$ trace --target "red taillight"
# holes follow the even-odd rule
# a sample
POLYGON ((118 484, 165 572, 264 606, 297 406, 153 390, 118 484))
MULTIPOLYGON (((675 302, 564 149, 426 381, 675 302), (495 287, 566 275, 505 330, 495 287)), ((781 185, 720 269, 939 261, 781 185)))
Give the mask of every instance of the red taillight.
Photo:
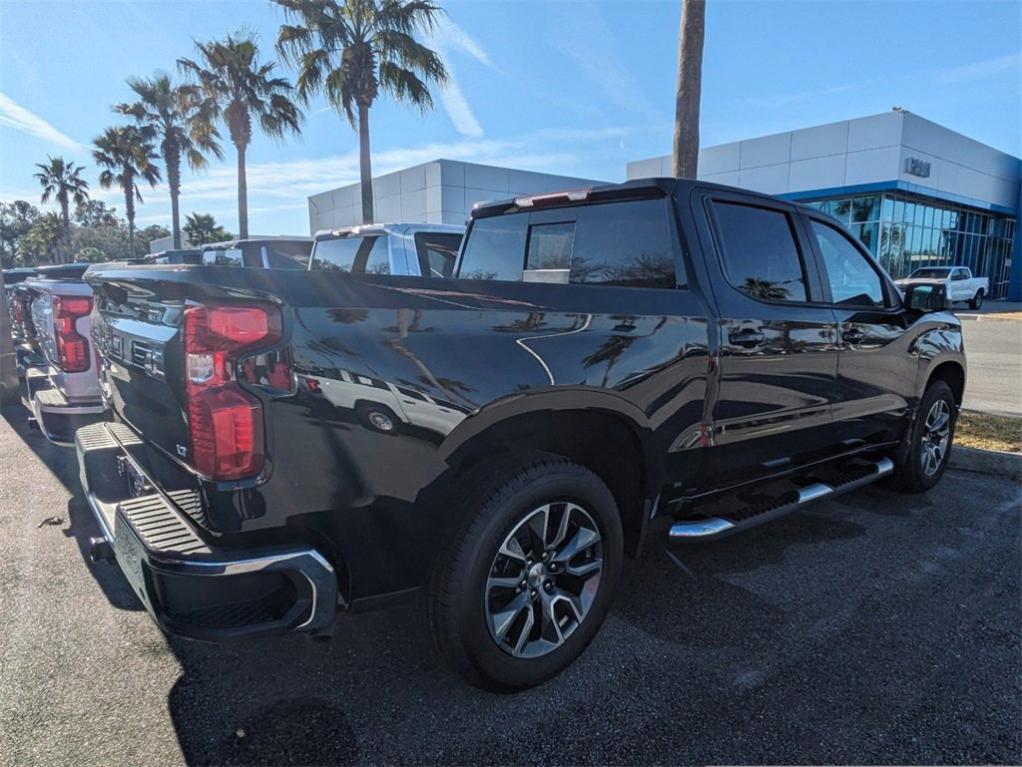
POLYGON ((242 389, 237 382, 235 372, 239 355, 257 345, 266 346, 274 343, 280 338, 280 314, 274 307, 234 306, 193 306, 185 311, 183 325, 186 389, 191 440, 191 464, 203 475, 216 480, 234 480, 255 475, 262 469, 265 455, 261 404, 257 398, 242 389))
POLYGON ((53 301, 54 325, 59 367, 65 372, 70 373, 85 372, 89 367, 89 345, 87 339, 78 332, 76 326, 79 319, 92 311, 92 297, 54 296, 53 301))

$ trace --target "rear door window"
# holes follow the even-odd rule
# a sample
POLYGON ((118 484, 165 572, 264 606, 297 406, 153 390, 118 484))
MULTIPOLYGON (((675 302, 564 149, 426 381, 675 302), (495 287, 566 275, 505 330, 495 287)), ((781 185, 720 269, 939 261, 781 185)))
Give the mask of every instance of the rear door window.
POLYGON ((461 235, 451 233, 431 232, 420 232, 413 235, 420 266, 420 275, 445 278, 452 277, 462 239, 461 235))
POLYGON ((578 215, 577 231, 571 268, 571 282, 632 287, 671 288, 687 283, 684 275, 676 272, 674 239, 670 227, 668 202, 665 198, 600 204, 582 208, 578 215))
POLYGON ((715 200, 713 206, 722 248, 722 259, 729 282, 739 290, 757 299, 766 300, 803 302, 808 300, 807 281, 791 217, 783 210, 715 200))

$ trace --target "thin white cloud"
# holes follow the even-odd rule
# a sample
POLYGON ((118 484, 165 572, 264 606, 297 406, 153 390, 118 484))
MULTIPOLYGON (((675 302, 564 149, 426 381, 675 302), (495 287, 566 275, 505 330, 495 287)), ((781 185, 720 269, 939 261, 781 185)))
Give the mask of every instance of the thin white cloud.
POLYGON ((0 92, 0 125, 34 136, 72 151, 79 152, 84 151, 84 147, 79 143, 61 132, 49 123, 0 92))
POLYGON ((439 52, 445 60, 449 76, 448 81, 441 94, 441 101, 447 114, 455 128, 461 135, 470 138, 479 138, 483 136, 484 131, 462 91, 451 62, 452 52, 465 54, 495 72, 499 71, 494 65, 489 55, 475 39, 447 17, 442 17, 427 36, 426 44, 439 52))
POLYGON ((495 71, 499 71, 492 61, 489 55, 476 40, 463 29, 447 17, 443 17, 438 22, 430 36, 434 44, 449 50, 458 50, 467 54, 483 65, 495 71))
POLYGON ((1008 71, 1013 71, 1017 74, 1022 68, 1022 52, 1013 53, 963 65, 936 70, 935 75, 937 81, 943 83, 956 83, 981 79, 1008 71))
POLYGON ((627 112, 650 115, 655 112, 644 94, 640 83, 618 54, 614 33, 604 19, 600 6, 591 2, 568 4, 570 23, 558 24, 551 41, 554 46, 573 61, 593 83, 600 87, 608 101, 614 106, 627 112))
POLYGON ((449 80, 441 94, 441 101, 456 130, 463 136, 471 138, 481 138, 484 133, 483 129, 463 94, 451 66, 448 61, 449 80))

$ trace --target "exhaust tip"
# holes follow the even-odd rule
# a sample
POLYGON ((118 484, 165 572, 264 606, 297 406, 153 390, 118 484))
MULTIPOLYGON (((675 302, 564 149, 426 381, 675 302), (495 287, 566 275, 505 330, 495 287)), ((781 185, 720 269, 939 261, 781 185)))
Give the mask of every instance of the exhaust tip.
POLYGON ((88 552, 89 558, 92 563, 106 562, 114 560, 114 553, 110 541, 103 537, 90 537, 88 544, 88 552))

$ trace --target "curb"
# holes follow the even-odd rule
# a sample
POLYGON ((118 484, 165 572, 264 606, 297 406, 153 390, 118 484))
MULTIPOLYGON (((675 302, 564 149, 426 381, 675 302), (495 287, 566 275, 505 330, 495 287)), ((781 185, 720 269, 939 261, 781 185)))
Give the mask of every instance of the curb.
POLYGON ((984 450, 956 445, 952 448, 949 460, 949 468, 978 473, 998 476, 1022 481, 1022 453, 1014 453, 984 450))

